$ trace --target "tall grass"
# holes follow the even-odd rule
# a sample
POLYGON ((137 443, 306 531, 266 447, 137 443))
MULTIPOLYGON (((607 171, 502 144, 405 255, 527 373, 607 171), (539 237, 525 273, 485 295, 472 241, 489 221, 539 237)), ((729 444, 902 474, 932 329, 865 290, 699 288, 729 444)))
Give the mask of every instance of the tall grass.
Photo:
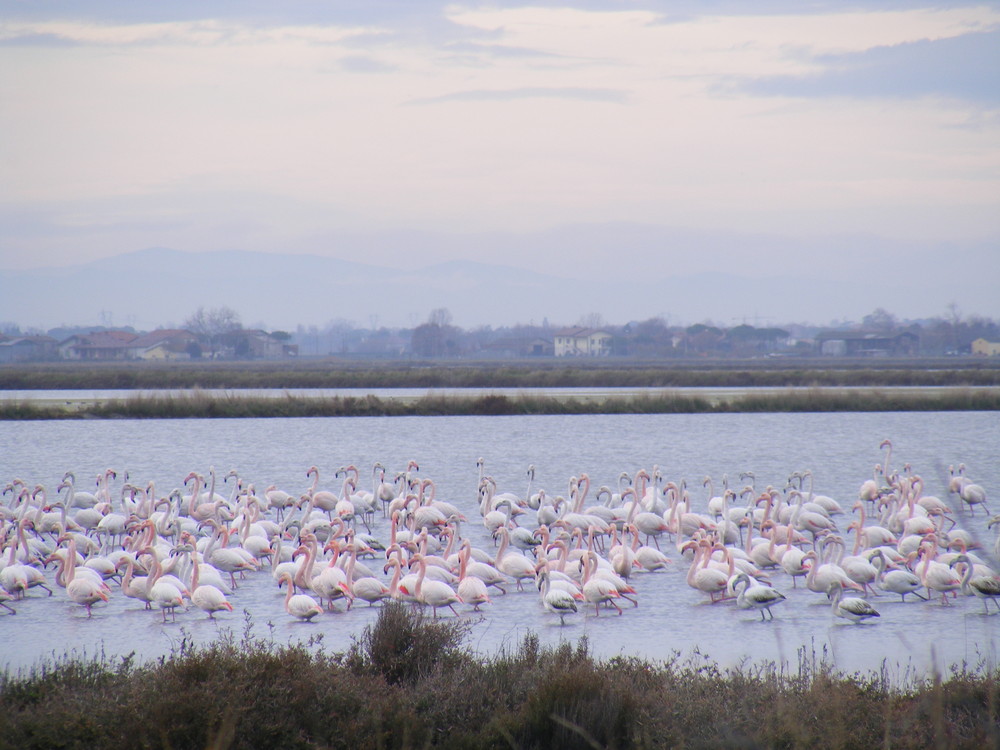
POLYGON ((798 671, 790 673, 770 664, 723 669, 698 654, 657 663, 626 657, 594 659, 585 640, 545 648, 529 633, 517 647, 489 657, 475 657, 461 646, 467 632, 460 623, 431 621, 395 602, 386 607, 346 653, 326 654, 320 640, 289 646, 250 636, 249 620, 241 639, 231 635, 203 648, 183 645, 170 656, 143 665, 124 659, 61 660, 21 674, 0 676, 0 746, 23 748, 213 747, 218 748, 583 748, 763 747, 800 748, 991 748, 999 743, 998 669, 958 670, 946 678, 915 679, 895 686, 883 675, 841 675, 800 651, 798 671))
POLYGON ((105 418, 159 419, 184 418, 414 416, 466 415, 471 416, 581 414, 656 414, 728 412, 989 411, 1000 410, 1000 391, 969 389, 939 393, 904 393, 874 389, 843 391, 812 389, 711 398, 669 392, 593 399, 533 395, 529 393, 512 397, 499 394, 473 396, 429 395, 411 401, 373 396, 320 398, 285 395, 279 398, 215 395, 198 390, 170 396, 141 396, 78 404, 37 404, 27 400, 0 400, 0 420, 105 418))
POLYGON ((129 363, 65 363, 0 365, 0 390, 61 390, 207 388, 450 388, 641 387, 664 388, 690 387, 929 386, 952 385, 975 387, 1000 386, 1000 360, 896 360, 876 361, 812 360, 791 362, 779 360, 684 360, 656 362, 616 359, 593 360, 552 360, 510 363, 462 361, 448 362, 351 362, 340 360, 316 360, 283 362, 129 363))

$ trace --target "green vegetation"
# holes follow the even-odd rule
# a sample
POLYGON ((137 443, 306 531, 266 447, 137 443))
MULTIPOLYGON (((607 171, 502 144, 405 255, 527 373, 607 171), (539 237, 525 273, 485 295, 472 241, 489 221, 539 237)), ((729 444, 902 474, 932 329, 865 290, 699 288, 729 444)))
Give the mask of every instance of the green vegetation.
POLYGON ((0 366, 0 390, 59 390, 217 388, 225 389, 437 388, 651 387, 656 388, 704 387, 843 387, 958 386, 979 387, 1000 386, 1000 362, 981 359, 960 361, 953 359, 874 362, 870 360, 720 360, 707 363, 652 364, 641 360, 610 359, 556 361, 478 362, 443 364, 328 360, 238 363, 226 362, 156 364, 152 363, 103 364, 63 363, 0 366))
POLYGON ((587 641, 543 649, 535 635, 526 636, 516 649, 489 657, 473 656, 462 647, 467 625, 426 620, 401 604, 388 604, 345 654, 325 654, 320 637, 294 646, 251 637, 249 618, 241 639, 228 635, 208 647, 193 647, 184 642, 171 656, 140 665, 131 658, 64 659, 21 674, 0 676, 0 732, 4 746, 22 748, 210 747, 219 748, 559 748, 779 747, 784 748, 988 748, 1000 744, 1000 670, 958 668, 946 679, 908 677, 905 685, 894 685, 885 673, 843 675, 801 650, 795 673, 771 664, 722 669, 699 654, 658 663, 627 657, 598 660, 589 653, 587 641))
POLYGON ((0 420, 108 418, 228 418, 402 416, 467 416, 585 414, 665 414, 730 412, 937 411, 1000 411, 1000 391, 977 389, 959 389, 941 393, 882 391, 875 389, 845 391, 812 389, 714 397, 683 395, 666 390, 661 393, 599 399, 532 395, 528 392, 514 397, 498 394, 472 396, 430 395, 408 400, 372 396, 321 398, 286 395, 277 398, 211 394, 196 390, 178 395, 140 396, 97 402, 48 404, 22 400, 0 401, 0 420))

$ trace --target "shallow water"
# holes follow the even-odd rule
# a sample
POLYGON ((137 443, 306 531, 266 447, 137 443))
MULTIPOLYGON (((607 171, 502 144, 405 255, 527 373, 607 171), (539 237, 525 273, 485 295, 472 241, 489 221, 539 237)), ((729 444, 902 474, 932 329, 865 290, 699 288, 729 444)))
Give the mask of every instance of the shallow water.
MULTIPOLYGON (((701 512, 708 497, 701 480, 712 475, 717 492, 726 473, 735 487, 740 471, 754 470, 758 486, 783 486, 790 472, 812 469, 817 492, 833 496, 849 511, 858 489, 884 455, 877 446, 886 436, 894 440, 893 468, 908 463, 928 481, 925 493, 947 499, 948 464, 966 463, 969 475, 988 490, 995 513, 998 508, 1000 424, 994 413, 607 415, 579 416, 0 422, 3 483, 17 477, 47 486, 51 498, 65 470, 75 471, 80 491, 104 468, 125 472, 139 486, 153 479, 160 496, 179 486, 190 471, 218 470, 221 494, 230 494, 220 478, 231 468, 260 490, 272 483, 296 495, 308 489, 307 468, 319 465, 321 488, 340 492, 334 469, 351 462, 360 468, 362 487, 370 489, 372 463, 380 460, 392 474, 413 458, 420 463, 419 475, 434 479, 438 498, 457 504, 469 519, 461 531, 483 550, 495 548, 478 515, 476 458, 482 457, 501 490, 525 495, 528 465, 537 467, 535 487, 566 496, 570 476, 588 472, 593 492, 602 484, 615 486, 619 474, 657 465, 669 481, 685 479, 701 512)), ((732 603, 713 604, 685 584, 687 565, 666 540, 663 548, 674 561, 671 570, 633 575, 639 607, 625 603, 624 614, 583 608, 561 627, 557 616, 542 611, 534 590, 495 596, 480 614, 458 607, 470 627, 467 645, 485 654, 516 647, 526 633, 535 632, 543 643, 575 642, 584 634, 597 656, 632 655, 653 659, 706 657, 723 665, 768 659, 796 668, 800 659, 823 658, 846 672, 886 669, 898 678, 963 664, 997 663, 1000 615, 984 616, 981 600, 960 596, 952 607, 884 594, 872 600, 882 615, 876 622, 855 625, 832 617, 825 599, 774 573, 773 582, 789 599, 774 609, 775 621, 764 623, 757 612, 737 609, 732 603)), ((211 620, 193 607, 170 623, 114 590, 109 603, 97 606, 91 619, 58 588, 51 599, 37 589, 16 606, 18 615, 0 615, 0 665, 28 668, 48 656, 75 653, 159 657, 179 647, 182 641, 207 642, 227 631, 239 636, 244 630, 282 642, 320 636, 326 650, 345 649, 378 612, 361 602, 349 611, 324 614, 312 623, 297 623, 283 611, 283 597, 266 570, 251 576, 229 597, 236 610, 211 620)), ((988 532, 982 509, 974 517, 962 508, 960 522, 992 548, 995 535, 988 532)), ((389 524, 378 514, 372 533, 387 540, 389 524)), ((381 576, 381 560, 369 564, 381 576)))

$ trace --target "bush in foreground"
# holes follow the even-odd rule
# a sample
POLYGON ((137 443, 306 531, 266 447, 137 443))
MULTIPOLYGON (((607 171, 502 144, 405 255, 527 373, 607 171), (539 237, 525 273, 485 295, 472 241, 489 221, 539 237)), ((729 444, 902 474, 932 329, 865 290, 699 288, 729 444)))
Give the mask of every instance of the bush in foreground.
POLYGON ((125 659, 66 660, 0 679, 0 746, 23 748, 412 748, 650 748, 689 747, 986 748, 1000 745, 1000 672, 995 668, 956 672, 946 680, 911 680, 907 686, 892 686, 884 675, 842 676, 800 654, 798 673, 788 675, 771 664, 723 670, 698 655, 657 664, 630 658, 594 659, 584 638, 577 644, 542 649, 536 636, 528 635, 516 649, 487 658, 476 657, 461 648, 466 631, 462 623, 430 621, 398 604, 388 604, 345 654, 327 655, 318 640, 288 647, 249 637, 249 622, 241 640, 229 636, 210 646, 195 648, 184 644, 172 655, 144 665, 125 659))

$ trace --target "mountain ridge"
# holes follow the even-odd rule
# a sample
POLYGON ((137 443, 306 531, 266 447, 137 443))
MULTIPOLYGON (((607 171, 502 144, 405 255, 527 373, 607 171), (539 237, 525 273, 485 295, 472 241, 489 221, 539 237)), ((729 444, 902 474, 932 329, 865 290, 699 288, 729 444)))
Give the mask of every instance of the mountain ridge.
MULTIPOLYGON (((199 308, 231 307, 246 325, 285 330, 340 321, 410 328, 427 320, 431 310, 446 308, 458 327, 502 326, 548 322, 568 326, 595 314, 613 324, 659 317, 674 325, 708 321, 723 325, 756 320, 765 325, 805 322, 819 324, 835 319, 857 319, 880 306, 903 318, 902 304, 916 294, 932 294, 931 290, 908 286, 895 290, 876 279, 856 282, 825 278, 821 268, 811 276, 785 273, 757 278, 720 269, 661 277, 654 272, 621 276, 621 269, 608 264, 605 278, 597 280, 562 277, 518 267, 469 259, 445 260, 424 265, 387 266, 307 253, 281 254, 236 249, 196 253, 154 246, 69 267, 1 271, 0 319, 23 327, 48 328, 64 325, 88 325, 107 320, 144 329, 179 325, 199 308), (846 300, 861 300, 847 310, 846 300), (796 315, 782 315, 782 310, 798 310, 796 315)), ((943 311, 949 300, 942 300, 938 311, 943 311)))

